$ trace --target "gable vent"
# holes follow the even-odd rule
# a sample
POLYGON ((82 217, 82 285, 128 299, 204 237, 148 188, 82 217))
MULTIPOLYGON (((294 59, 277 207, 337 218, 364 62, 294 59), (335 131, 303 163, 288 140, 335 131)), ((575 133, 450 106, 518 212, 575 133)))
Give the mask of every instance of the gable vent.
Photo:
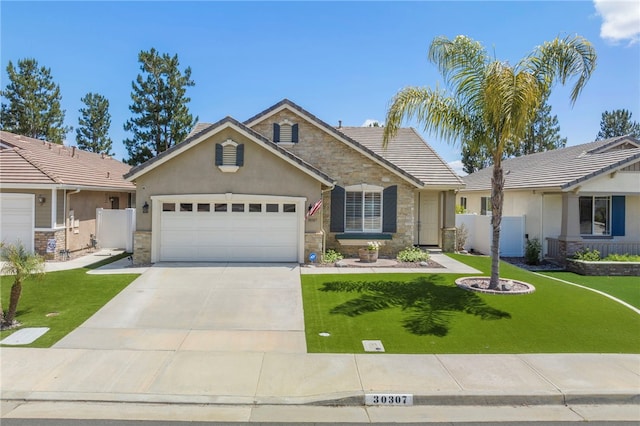
POLYGON ((289 143, 293 142, 292 141, 292 126, 289 124, 281 124, 280 127, 280 142, 289 143))
POLYGON ((223 165, 236 165, 236 146, 231 144, 228 144, 223 146, 223 165))

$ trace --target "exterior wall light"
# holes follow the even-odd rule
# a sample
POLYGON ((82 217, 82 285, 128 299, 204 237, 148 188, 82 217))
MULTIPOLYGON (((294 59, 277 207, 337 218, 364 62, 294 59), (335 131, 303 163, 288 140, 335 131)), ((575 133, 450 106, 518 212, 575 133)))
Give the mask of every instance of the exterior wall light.
POLYGON ((40 194, 37 197, 37 199, 40 204, 41 205, 45 203, 46 199, 44 195, 40 194))
POLYGON ((149 212, 149 204, 145 201, 143 206, 142 207, 142 212, 146 214, 147 213, 149 212))

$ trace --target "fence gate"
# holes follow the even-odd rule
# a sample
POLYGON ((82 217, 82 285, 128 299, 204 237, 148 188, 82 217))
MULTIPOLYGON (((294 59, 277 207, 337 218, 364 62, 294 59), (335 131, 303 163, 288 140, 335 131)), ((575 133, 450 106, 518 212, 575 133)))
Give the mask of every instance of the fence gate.
MULTIPOLYGON (((466 214, 456 214, 456 228, 464 224, 468 233, 468 237, 465 246, 466 250, 473 249, 478 252, 488 255, 491 253, 491 243, 492 237, 491 216, 466 214)), ((501 223, 500 246, 500 256, 507 257, 523 257, 525 250, 525 216, 503 216, 501 223)))
POLYGON ((127 252, 133 252, 133 238, 135 230, 135 209, 129 208, 121 210, 97 208, 96 213, 96 233, 97 245, 102 248, 124 249, 127 252))

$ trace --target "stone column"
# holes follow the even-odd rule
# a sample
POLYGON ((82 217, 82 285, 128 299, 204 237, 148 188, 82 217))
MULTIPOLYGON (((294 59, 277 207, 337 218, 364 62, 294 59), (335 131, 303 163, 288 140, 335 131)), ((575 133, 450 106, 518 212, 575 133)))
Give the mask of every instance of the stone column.
POLYGON ((564 263, 566 258, 572 256, 574 253, 582 248, 582 239, 580 233, 579 200, 579 195, 572 192, 562 193, 562 210, 561 231, 558 238, 559 242, 559 250, 560 260, 564 263))
POLYGON ((442 248, 443 252, 454 252, 456 248, 456 227, 450 228, 443 228, 442 233, 442 248))

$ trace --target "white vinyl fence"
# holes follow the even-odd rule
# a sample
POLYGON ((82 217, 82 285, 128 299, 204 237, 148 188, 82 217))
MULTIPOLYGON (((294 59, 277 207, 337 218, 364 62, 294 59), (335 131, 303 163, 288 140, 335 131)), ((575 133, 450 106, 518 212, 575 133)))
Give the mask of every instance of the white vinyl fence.
MULTIPOLYGON (((456 214, 456 228, 464 224, 468 234, 467 240, 464 248, 467 250, 473 249, 474 251, 489 255, 491 252, 492 230, 491 223, 491 216, 467 214, 456 214)), ((525 216, 503 216, 501 224, 500 247, 500 256, 509 257, 523 257, 525 249, 525 216)))
POLYGON ((133 238, 135 230, 135 209, 129 208, 122 210, 115 210, 98 208, 96 211, 96 233, 97 245, 102 248, 123 249, 127 252, 133 252, 133 238))

